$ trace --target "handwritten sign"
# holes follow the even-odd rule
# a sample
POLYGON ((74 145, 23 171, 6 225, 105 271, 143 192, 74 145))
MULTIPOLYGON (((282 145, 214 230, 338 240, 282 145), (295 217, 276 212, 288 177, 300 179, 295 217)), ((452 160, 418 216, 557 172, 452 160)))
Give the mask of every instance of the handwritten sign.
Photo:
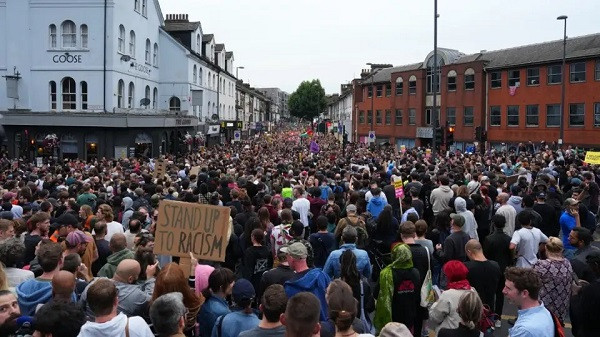
POLYGON ((165 176, 167 168, 167 162, 163 159, 158 159, 155 164, 155 168, 153 174, 153 178, 162 178, 165 176))
POLYGON ((166 200, 162 200, 159 204, 158 211, 158 217, 156 229, 154 253, 159 254, 183 257, 189 257, 190 251, 199 259, 224 262, 226 249, 229 241, 230 226, 229 222, 230 214, 230 208, 224 207, 166 200))
POLYGON ((395 194, 396 198, 402 199, 404 196, 403 183, 401 178, 396 178, 394 181, 395 194))
POLYGON ((191 168, 189 172, 189 176, 191 177, 192 176, 198 176, 200 171, 200 166, 195 166, 191 167, 191 168))
POLYGON ((508 176, 506 178, 506 183, 509 187, 516 183, 518 181, 519 175, 517 174, 518 175, 514 175, 508 176))
POLYGON ((589 151, 586 153, 585 162, 585 163, 593 165, 600 165, 600 152, 595 152, 589 151))
POLYGON ((426 158, 428 158, 428 160, 431 156, 431 149, 426 149, 426 158))

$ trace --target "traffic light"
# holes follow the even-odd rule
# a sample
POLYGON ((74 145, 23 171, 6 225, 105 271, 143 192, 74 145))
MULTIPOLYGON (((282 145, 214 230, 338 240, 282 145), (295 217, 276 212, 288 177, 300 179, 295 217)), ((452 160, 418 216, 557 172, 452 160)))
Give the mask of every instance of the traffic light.
POLYGON ((445 136, 445 144, 448 146, 452 145, 454 142, 454 134, 455 128, 451 126, 446 128, 448 129, 447 130, 445 136))
POLYGON ((434 130, 434 135, 435 143, 438 147, 439 146, 443 145, 445 141, 444 134, 444 128, 442 127, 436 127, 434 130))

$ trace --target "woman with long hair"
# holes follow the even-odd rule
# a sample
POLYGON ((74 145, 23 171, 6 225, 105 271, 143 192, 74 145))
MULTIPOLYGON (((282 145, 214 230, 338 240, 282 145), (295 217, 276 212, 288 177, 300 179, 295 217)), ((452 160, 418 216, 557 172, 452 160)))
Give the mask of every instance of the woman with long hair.
POLYGON ((467 278, 468 270, 462 261, 452 260, 446 263, 442 269, 448 280, 448 289, 443 292, 435 303, 429 308, 429 320, 435 328, 436 333, 443 328, 454 329, 458 328, 461 319, 457 311, 461 297, 468 291, 474 291, 471 287, 467 278))
POLYGON ((199 324, 200 337, 210 337, 217 318, 231 312, 228 304, 225 298, 232 293, 233 286, 235 282, 235 277, 233 272, 226 268, 216 268, 210 275, 208 281, 208 286, 202 293, 205 300, 201 307, 197 317, 197 321, 199 324))
POLYGON ((93 220, 95 219, 94 214, 91 207, 85 204, 80 206, 79 212, 79 216, 82 221, 84 229, 89 232, 91 232, 93 224, 93 220))
POLYGON ((356 257, 351 250, 345 250, 340 257, 340 278, 351 287, 353 296, 357 301, 357 317, 361 318, 361 313, 364 312, 364 318, 370 322, 369 313, 373 312, 375 308, 375 304, 371 287, 367 279, 361 276, 357 268, 357 262, 356 257), (361 296, 363 300, 361 304, 361 296))
POLYGON ((273 225, 270 219, 270 215, 269 210, 265 207, 261 207, 258 212, 258 217, 260 221, 263 228, 268 232, 272 231, 273 225))
POLYGON ((470 291, 462 294, 457 310, 458 314, 461 320, 458 327, 454 329, 441 328, 437 336, 440 337, 479 337, 481 333, 478 327, 483 311, 483 304, 476 291, 470 291))
POLYGON ((327 300, 329 322, 332 322, 335 327, 335 337, 371 337, 374 335, 368 334, 363 334, 356 332, 355 327, 356 318, 358 317, 356 300, 352 295, 352 290, 348 284, 341 280, 337 279, 331 282, 328 287, 326 293, 326 302, 327 300))
MULTIPOLYGON (((397 234, 399 229, 399 223, 397 219, 393 216, 393 210, 391 205, 386 205, 383 210, 380 214, 376 221, 376 226, 375 233, 373 233, 373 240, 382 241, 383 245, 379 248, 389 249, 392 245, 397 234)), ((390 251, 388 250, 382 252, 387 253, 390 251)))

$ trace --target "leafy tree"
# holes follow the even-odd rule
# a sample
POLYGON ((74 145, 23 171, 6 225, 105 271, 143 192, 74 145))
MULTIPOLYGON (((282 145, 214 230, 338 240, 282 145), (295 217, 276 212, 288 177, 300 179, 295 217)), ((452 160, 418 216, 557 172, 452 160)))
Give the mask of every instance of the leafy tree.
POLYGON ((324 89, 318 79, 315 79, 311 81, 303 81, 299 86, 295 92, 290 95, 288 103, 291 115, 299 118, 311 120, 317 116, 327 108, 327 101, 324 89))

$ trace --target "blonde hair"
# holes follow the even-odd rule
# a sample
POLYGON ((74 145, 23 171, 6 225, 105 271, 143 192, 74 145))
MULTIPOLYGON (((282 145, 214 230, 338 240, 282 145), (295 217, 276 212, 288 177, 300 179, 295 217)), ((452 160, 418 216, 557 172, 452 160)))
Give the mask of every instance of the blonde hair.
POLYGON ((0 263, 0 291, 3 290, 9 290, 9 285, 5 271, 2 263, 0 263))
POLYGON ((552 255, 562 255, 564 248, 562 241, 559 238, 555 237, 549 237, 548 241, 546 243, 546 252, 552 255))
POLYGON ((461 297, 460 301, 458 305, 457 311, 465 326, 472 330, 476 328, 481 318, 483 311, 483 305, 481 300, 477 292, 473 291, 466 291, 461 297))
POLYGON ((107 204, 103 204, 98 207, 98 209, 102 215, 102 219, 100 219, 108 222, 106 223, 111 222, 114 220, 114 216, 112 208, 108 205, 107 204))

